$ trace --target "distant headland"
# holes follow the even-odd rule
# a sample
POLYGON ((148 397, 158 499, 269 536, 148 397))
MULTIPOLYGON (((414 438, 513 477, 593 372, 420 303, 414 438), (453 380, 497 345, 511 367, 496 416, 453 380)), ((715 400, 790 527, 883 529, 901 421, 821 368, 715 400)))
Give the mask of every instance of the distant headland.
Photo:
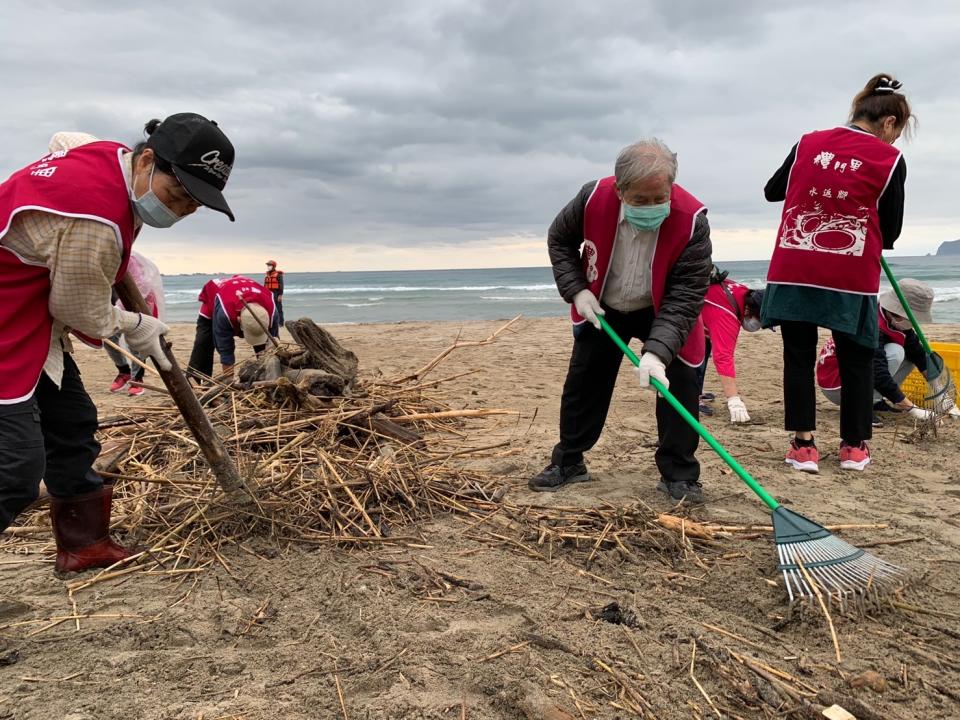
POLYGON ((939 247, 936 253, 937 256, 960 255, 960 239, 956 240, 943 242, 939 247))

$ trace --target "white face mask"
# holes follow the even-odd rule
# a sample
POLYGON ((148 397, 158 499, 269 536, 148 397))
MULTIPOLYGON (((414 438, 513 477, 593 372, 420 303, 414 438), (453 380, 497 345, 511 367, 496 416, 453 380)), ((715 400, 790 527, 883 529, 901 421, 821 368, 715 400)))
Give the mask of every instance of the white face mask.
POLYGON ((762 328, 762 324, 759 317, 750 317, 744 319, 742 323, 742 328, 748 332, 754 332, 758 331, 762 328))
POLYGON ((132 199, 132 203, 137 214, 145 224, 158 228, 169 228, 182 218, 161 202, 152 189, 152 180, 155 168, 155 163, 151 169, 150 176, 148 180, 148 190, 141 197, 132 199))

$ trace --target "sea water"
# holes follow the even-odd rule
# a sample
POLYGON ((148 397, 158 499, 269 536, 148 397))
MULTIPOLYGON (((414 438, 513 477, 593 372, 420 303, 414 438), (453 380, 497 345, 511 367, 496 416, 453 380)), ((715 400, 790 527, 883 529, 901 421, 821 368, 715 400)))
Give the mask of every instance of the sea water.
MULTIPOLYGON (((284 312, 287 320, 307 316, 320 323, 361 323, 415 321, 456 321, 509 318, 519 314, 532 317, 564 317, 569 306, 559 297, 550 267, 412 271, 285 273, 284 312)), ((960 257, 893 257, 888 261, 897 278, 911 277, 928 282, 935 290, 934 321, 946 323, 960 323, 960 257)), ((208 275, 164 276, 167 318, 171 322, 194 322, 199 308, 197 296, 208 275)), ((718 262, 720 269, 729 271, 729 277, 752 287, 764 287, 768 261, 718 262)), ((881 289, 890 287, 882 276, 881 289)), ((261 274, 249 274, 255 279, 262 281, 261 274)))

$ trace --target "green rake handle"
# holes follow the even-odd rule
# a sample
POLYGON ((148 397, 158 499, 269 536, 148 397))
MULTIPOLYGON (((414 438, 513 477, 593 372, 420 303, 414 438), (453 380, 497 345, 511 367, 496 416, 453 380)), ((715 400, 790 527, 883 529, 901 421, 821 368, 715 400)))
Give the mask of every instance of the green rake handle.
POLYGON ((908 303, 901 290, 897 281, 885 259, 881 256, 880 261, 883 269, 910 321, 913 328, 921 342, 924 349, 927 355, 932 355, 933 352, 914 315, 908 303))
MULTIPOLYGON (((779 504, 726 450, 698 420, 692 416, 689 412, 659 380, 651 377, 650 382, 653 386, 681 416, 710 446, 720 457, 754 492, 771 510, 777 510, 779 504)), ((603 329, 613 341, 623 352, 634 366, 639 366, 639 358, 617 334, 602 316, 596 316, 603 329)))

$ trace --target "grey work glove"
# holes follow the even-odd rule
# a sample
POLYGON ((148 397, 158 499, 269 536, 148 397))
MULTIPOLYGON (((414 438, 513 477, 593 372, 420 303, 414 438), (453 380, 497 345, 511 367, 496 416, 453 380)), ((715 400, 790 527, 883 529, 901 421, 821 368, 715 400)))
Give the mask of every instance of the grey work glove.
POLYGON ((731 423, 746 423, 751 421, 745 404, 742 400, 739 395, 734 395, 727 399, 727 404, 730 415, 730 419, 731 423))
POLYGON ((669 388, 669 384, 665 372, 666 367, 664 362, 656 355, 652 352, 646 352, 641 355, 639 365, 632 369, 639 379, 641 388, 654 390, 650 382, 651 377, 660 381, 665 389, 669 388))
POLYGON ((149 315, 137 312, 121 311, 119 328, 124 335, 131 350, 145 357, 152 357, 161 370, 170 370, 172 366, 165 353, 160 339, 161 335, 169 332, 169 327, 159 320, 149 315))
POLYGON ((573 303, 578 314, 592 324, 596 329, 600 330, 601 326, 597 316, 606 314, 605 313, 595 295, 588 289, 584 289, 575 294, 573 298, 573 303))

